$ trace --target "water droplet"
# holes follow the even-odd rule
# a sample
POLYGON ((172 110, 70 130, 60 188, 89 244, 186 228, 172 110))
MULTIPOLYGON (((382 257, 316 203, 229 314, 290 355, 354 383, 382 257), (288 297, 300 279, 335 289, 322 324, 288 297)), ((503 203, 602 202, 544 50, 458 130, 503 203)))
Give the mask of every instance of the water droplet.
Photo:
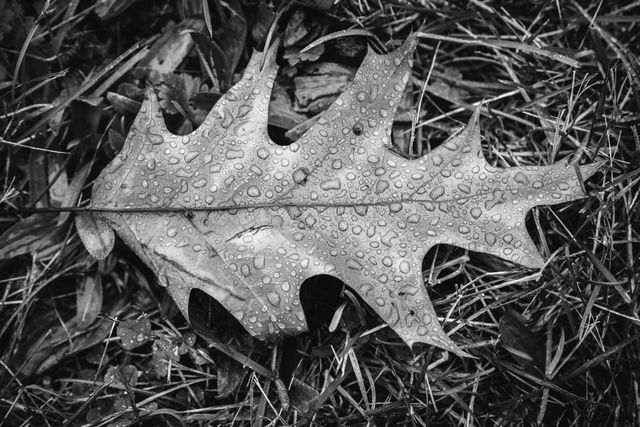
POLYGON ((378 156, 374 155, 370 155, 367 157, 367 161, 373 164, 377 163, 381 160, 380 159, 378 156))
POLYGON ((250 273, 250 268, 248 265, 244 264, 241 267, 241 273, 246 277, 250 276, 251 272, 250 273))
POLYGON ((393 203, 389 205, 389 209, 391 213, 397 213, 401 211, 403 207, 402 203, 393 203))
POLYGON ((420 217, 417 213, 413 213, 415 214, 411 214, 408 218, 407 216, 406 222, 409 223, 414 224, 419 222, 420 218, 420 217))
POLYGON ((376 194, 380 194, 382 193, 389 187, 389 183, 387 181, 383 180, 379 180, 376 184, 375 190, 376 194))
POLYGON ((295 170, 292 175, 293 179, 296 184, 300 184, 306 182, 307 176, 309 175, 309 171, 308 169, 303 167, 295 170))
POLYGON ((259 158, 264 160, 264 159, 268 158, 269 154, 268 150, 265 149, 265 148, 261 148, 257 150, 257 155, 259 158))
POLYGON ((207 180, 203 178, 193 182, 192 186, 195 188, 201 188, 207 185, 207 180))
POLYGON ((409 262, 405 260, 404 260, 400 262, 399 267, 400 272, 404 273, 405 274, 409 273, 411 271, 411 267, 409 262))
POLYGON ((528 179, 526 175, 521 172, 518 172, 514 177, 514 181, 520 184, 522 184, 524 185, 528 183, 528 179))
POLYGON ((357 205, 359 206, 355 206, 354 209, 355 213, 361 216, 365 216, 367 214, 368 210, 368 206, 364 205, 357 205))
POLYGON ((460 190, 461 191, 466 194, 469 194, 471 190, 470 186, 466 184, 460 183, 457 186, 460 190))
POLYGON ((258 197, 262 194, 261 193, 258 187, 254 185, 253 185, 247 188, 247 195, 251 196, 252 197, 258 197))
POLYGON ((268 294, 267 292, 267 298, 270 303, 274 306, 277 307, 279 306, 281 301, 280 297, 277 293, 273 292, 269 292, 268 294))
POLYGON ((391 257, 387 256, 385 256, 382 260, 382 264, 387 267, 391 267, 393 264, 393 260, 391 257))
POLYGON ((243 158, 245 154, 243 150, 239 148, 228 148, 225 154, 226 158, 231 160, 236 159, 243 158))
POLYGON ((393 243, 393 240, 397 238, 398 237, 398 233, 394 230, 390 230, 381 237, 381 242, 386 246, 391 247, 393 243))
POLYGON ((449 140, 443 144, 443 147, 451 151, 455 151, 459 148, 457 144, 452 140, 449 140))
POLYGON ((253 264, 255 268, 260 269, 264 269, 265 265, 265 260, 266 262, 265 256, 261 254, 257 254, 254 258, 253 260, 253 264))
POLYGON ((471 216, 475 219, 477 219, 482 215, 482 211, 480 208, 476 207, 475 207, 470 210, 470 212, 471 216))
POLYGON ((186 163, 189 163, 199 156, 199 152, 189 152, 185 155, 185 159, 186 163))
POLYGON ((429 194, 431 198, 435 200, 436 199, 442 196, 445 192, 445 188, 442 186, 437 186, 429 194))
POLYGON ((329 179, 325 181, 320 184, 321 189, 326 190, 339 190, 341 187, 341 182, 339 178, 332 178, 334 179, 329 179))
POLYGON ((362 270, 363 267, 361 263, 358 261, 354 259, 348 259, 346 265, 347 267, 352 270, 358 271, 362 270))

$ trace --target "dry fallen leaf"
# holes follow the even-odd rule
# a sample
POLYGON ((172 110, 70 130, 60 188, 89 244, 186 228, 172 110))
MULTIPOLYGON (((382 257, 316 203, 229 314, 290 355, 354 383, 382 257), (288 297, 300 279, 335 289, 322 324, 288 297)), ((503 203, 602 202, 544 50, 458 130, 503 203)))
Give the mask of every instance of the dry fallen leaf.
POLYGON ((467 126, 425 157, 408 161, 391 152, 390 133, 395 111, 409 77, 416 40, 412 37, 403 46, 384 56, 369 51, 351 84, 298 141, 287 146, 276 146, 267 135, 268 100, 277 70, 274 45, 266 54, 262 71, 263 53, 254 53, 241 80, 217 102, 202 125, 189 135, 176 136, 166 130, 154 91, 150 89, 121 152, 105 169, 94 184, 91 208, 111 210, 99 214, 155 273, 187 318, 189 293, 199 287, 226 307, 251 334, 259 338, 274 338, 306 331, 307 326, 298 296, 303 280, 322 273, 336 276, 352 287, 409 346, 419 341, 465 355, 445 333, 437 319, 422 279, 422 259, 429 249, 440 242, 487 253, 536 269, 544 263, 525 227, 525 215, 534 206, 562 203, 584 197, 577 171, 586 179, 598 169, 594 164, 576 167, 564 161, 549 166, 498 168, 489 165, 482 155, 478 109, 467 126))

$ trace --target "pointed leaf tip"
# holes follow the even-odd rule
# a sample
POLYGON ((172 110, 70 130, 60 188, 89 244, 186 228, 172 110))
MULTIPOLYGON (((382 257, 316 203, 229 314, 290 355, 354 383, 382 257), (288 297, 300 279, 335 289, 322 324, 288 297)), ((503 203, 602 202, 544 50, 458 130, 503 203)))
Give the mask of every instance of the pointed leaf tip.
POLYGON ((403 47, 406 53, 413 53, 417 45, 418 41, 417 33, 411 33, 407 38, 403 44, 403 47))
POLYGON ((152 120, 157 120, 159 125, 161 125, 165 129, 165 125, 157 95, 153 86, 148 84, 145 89, 145 98, 142 104, 137 117, 136 116, 136 121, 142 118, 146 118, 147 123, 151 124, 152 120))
POLYGON ((145 100, 143 101, 148 102, 154 104, 154 106, 158 106, 157 108, 160 108, 159 107, 158 98, 154 88, 151 84, 147 84, 145 88, 145 100))
POLYGON ((417 45, 418 40, 416 34, 412 33, 399 47, 388 54, 389 55, 398 55, 402 60, 406 59, 411 67, 413 63, 412 57, 417 45))
POLYGON ((591 177, 601 170, 605 165, 607 161, 603 160, 599 161, 587 164, 578 166, 582 179, 585 180, 591 177))
POLYGON ((277 53, 280 43, 281 38, 277 36, 273 41, 269 47, 265 46, 265 50, 259 54, 261 55, 260 70, 261 72, 272 69, 276 67, 276 57, 277 53))
POLYGON ((526 268, 537 269, 542 269, 545 265, 545 260, 540 253, 536 250, 535 252, 530 252, 525 258, 521 258, 516 262, 526 268))

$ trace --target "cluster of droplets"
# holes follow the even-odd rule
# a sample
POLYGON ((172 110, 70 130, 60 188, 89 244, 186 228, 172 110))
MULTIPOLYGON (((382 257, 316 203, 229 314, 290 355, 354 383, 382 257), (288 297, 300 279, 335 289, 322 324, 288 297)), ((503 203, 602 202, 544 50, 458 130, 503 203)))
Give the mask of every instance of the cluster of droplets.
MULTIPOLYGON (((159 253, 179 263, 197 263, 198 269, 215 257, 223 258, 227 282, 243 289, 234 299, 230 288, 219 290, 220 301, 256 336, 271 336, 300 331, 306 327, 299 300, 299 287, 305 279, 317 274, 333 274, 354 288, 408 343, 420 341, 455 350, 455 346, 441 329, 421 280, 421 260, 428 249, 437 243, 447 243, 492 254, 531 266, 540 266, 541 259, 524 226, 525 215, 532 206, 562 202, 583 196, 573 169, 561 164, 543 167, 493 168, 482 157, 477 110, 467 127, 424 158, 409 162, 389 152, 391 123, 410 73, 410 55, 416 40, 385 56, 369 53, 351 85, 298 142, 282 148, 268 141, 267 122, 269 96, 276 68, 273 62, 260 71, 261 54, 253 57, 242 80, 218 102, 199 129, 186 136, 169 135, 164 126, 154 96, 144 104, 121 153, 102 174, 94 191, 94 205, 116 203, 118 207, 179 208, 191 209, 226 207, 223 211, 180 214, 180 220, 151 214, 124 217, 134 223, 120 229, 131 242, 146 232, 161 233, 150 238, 145 247, 147 260, 159 253)), ((215 280, 200 283, 196 277, 183 288, 198 287, 215 294, 215 280)))

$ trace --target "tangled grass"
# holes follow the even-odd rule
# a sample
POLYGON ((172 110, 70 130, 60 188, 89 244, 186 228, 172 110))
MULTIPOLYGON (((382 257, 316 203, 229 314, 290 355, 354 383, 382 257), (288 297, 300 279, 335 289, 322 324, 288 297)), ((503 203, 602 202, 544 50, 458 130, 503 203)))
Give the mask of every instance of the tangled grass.
POLYGON ((545 1, 516 2, 426 0, 390 3, 367 0, 277 2, 184 0, 156 2, 75 1, 0 2, 0 156, 3 164, 0 197, 0 372, 0 425, 285 425, 640 425, 639 263, 640 99, 640 2, 545 1), (312 278, 304 285, 302 299, 312 332, 276 343, 257 342, 204 294, 192 295, 193 318, 188 324, 143 264, 120 242, 106 260, 97 262, 84 250, 73 225, 73 213, 60 208, 85 205, 93 179, 117 151, 139 105, 142 86, 152 84, 159 88, 167 120, 174 132, 187 132, 197 126, 217 97, 241 72, 251 51, 281 34, 283 66, 278 81, 283 91, 272 99, 272 138, 292 138, 291 130, 325 107, 363 55, 367 41, 377 50, 392 49, 412 31, 421 32, 411 82, 393 134, 397 152, 418 157, 448 137, 482 100, 487 107, 481 120, 486 158, 496 166, 548 164, 567 156, 577 163, 602 162, 602 172, 583 184, 590 197, 566 206, 536 208, 527 225, 548 262, 543 271, 529 271, 490 256, 441 245, 429 252, 424 263, 425 282, 447 332, 476 358, 463 359, 430 347, 407 348, 348 287, 327 276, 312 278), (342 68, 326 73, 327 85, 311 104, 301 106, 292 101, 302 88, 295 80, 310 74, 308 63, 337 62, 342 68), (345 30, 340 37, 329 37, 306 57, 299 50, 316 39, 345 30), (414 121, 406 113, 419 109, 414 121))

